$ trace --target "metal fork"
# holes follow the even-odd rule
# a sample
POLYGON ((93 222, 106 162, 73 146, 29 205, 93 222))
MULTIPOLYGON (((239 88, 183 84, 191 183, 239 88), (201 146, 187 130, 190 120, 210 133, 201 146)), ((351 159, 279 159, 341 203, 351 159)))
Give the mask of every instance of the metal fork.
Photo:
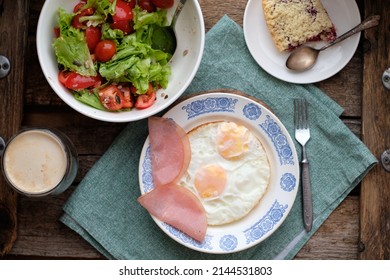
POLYGON ((302 147, 301 170, 301 180, 303 200, 303 215, 304 225, 307 232, 311 231, 313 220, 313 214, 312 197, 310 180, 309 171, 309 162, 307 157, 305 145, 309 141, 310 137, 309 123, 308 106, 308 102, 304 99, 294 99, 294 114, 295 136, 296 140, 300 143, 302 147))

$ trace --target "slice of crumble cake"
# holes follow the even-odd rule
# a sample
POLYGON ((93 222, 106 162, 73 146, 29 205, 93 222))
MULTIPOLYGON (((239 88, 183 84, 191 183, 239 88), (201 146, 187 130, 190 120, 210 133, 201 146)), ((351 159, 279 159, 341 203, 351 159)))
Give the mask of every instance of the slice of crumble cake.
POLYGON ((335 27, 320 0, 262 0, 262 3, 265 19, 273 40, 279 51, 289 51, 307 42, 318 41, 333 41, 336 37, 336 32, 335 27))

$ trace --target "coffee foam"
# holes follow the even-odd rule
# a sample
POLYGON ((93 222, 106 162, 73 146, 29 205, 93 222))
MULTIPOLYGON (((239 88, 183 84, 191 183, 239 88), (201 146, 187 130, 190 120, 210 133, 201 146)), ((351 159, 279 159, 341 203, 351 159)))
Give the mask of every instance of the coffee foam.
POLYGON ((33 194, 38 194, 48 192, 59 184, 64 177, 67 167, 67 155, 61 142, 53 134, 38 130, 32 130, 23 132, 15 137, 7 146, 3 156, 3 167, 6 176, 12 185, 24 193, 33 194))

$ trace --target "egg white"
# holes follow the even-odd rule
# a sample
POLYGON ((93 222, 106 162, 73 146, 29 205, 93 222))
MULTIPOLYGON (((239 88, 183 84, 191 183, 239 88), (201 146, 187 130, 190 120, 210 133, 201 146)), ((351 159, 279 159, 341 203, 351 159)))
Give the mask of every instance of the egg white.
POLYGON ((197 195, 201 201, 205 209, 209 225, 223 225, 240 219, 247 215, 259 202, 264 195, 268 187, 271 171, 267 155, 260 141, 249 130, 248 145, 248 149, 239 156, 229 159, 222 157, 218 152, 216 141, 220 127, 229 122, 213 122, 199 126, 188 133, 191 147, 191 161, 186 172, 179 182, 180 185, 189 189, 197 195), (216 164, 222 167, 226 171, 227 181, 224 191, 219 196, 211 198, 202 198, 195 187, 194 182, 195 174, 198 169, 209 164, 216 164))

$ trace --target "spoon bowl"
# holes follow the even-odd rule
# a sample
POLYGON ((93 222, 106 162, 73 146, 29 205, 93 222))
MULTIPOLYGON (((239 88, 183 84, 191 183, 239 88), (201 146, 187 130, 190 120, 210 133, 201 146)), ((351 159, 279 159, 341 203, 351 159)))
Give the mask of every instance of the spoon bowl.
POLYGON ((156 25, 155 24, 152 36, 152 47, 155 49, 161 50, 172 55, 173 55, 176 49, 177 43, 175 32, 171 26, 167 26, 163 27, 156 25))
POLYGON ((187 0, 180 0, 173 15, 172 20, 170 25, 161 27, 156 25, 153 31, 152 40, 152 47, 156 49, 161 50, 170 54, 173 55, 176 49, 177 41, 175 32, 175 28, 176 22, 187 0))
POLYGON ((286 65, 289 69, 297 71, 302 71, 311 69, 314 65, 317 58, 319 54, 320 50, 305 45, 300 47, 292 52, 288 59, 286 63, 286 65))
POLYGON ((379 15, 375 15, 367 18, 362 22, 358 25, 342 35, 337 38, 329 44, 319 49, 314 48, 306 45, 300 47, 294 50, 289 56, 286 62, 286 67, 291 70, 300 72, 308 70, 312 68, 317 60, 320 51, 322 51, 344 40, 349 37, 366 29, 374 27, 378 25, 380 17, 379 15))

